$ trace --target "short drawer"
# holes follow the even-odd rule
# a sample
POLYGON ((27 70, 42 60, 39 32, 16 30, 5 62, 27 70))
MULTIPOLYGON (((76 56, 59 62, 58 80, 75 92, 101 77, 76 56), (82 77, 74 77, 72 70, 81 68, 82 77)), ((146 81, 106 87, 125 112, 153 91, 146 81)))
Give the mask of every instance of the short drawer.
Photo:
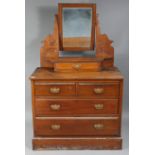
POLYGON ((35 101, 35 112, 36 116, 101 116, 107 114, 117 114, 118 106, 118 100, 116 99, 91 99, 93 100, 87 99, 79 99, 75 100, 71 99, 50 99, 36 98, 35 101))
POLYGON ((76 92, 75 87, 75 83, 55 83, 45 82, 47 83, 40 82, 36 82, 35 85, 35 95, 40 96, 73 96, 77 93, 74 92, 76 92))
POLYGON ((88 62, 74 63, 68 62, 70 63, 64 62, 66 63, 55 63, 54 66, 55 71, 60 72, 75 71, 100 71, 101 69, 101 62, 88 62))
POLYGON ((79 83, 78 85, 78 89, 77 91, 79 96, 83 96, 98 97, 113 98, 118 98, 119 94, 119 83, 88 83, 84 82, 86 83, 79 83))
POLYGON ((104 136, 112 136, 119 135, 119 121, 118 117, 110 118, 112 117, 93 119, 83 118, 83 119, 78 117, 76 118, 69 118, 69 117, 65 119, 54 118, 46 119, 38 119, 38 117, 35 121, 35 135, 38 136, 99 136, 97 135, 104 136))

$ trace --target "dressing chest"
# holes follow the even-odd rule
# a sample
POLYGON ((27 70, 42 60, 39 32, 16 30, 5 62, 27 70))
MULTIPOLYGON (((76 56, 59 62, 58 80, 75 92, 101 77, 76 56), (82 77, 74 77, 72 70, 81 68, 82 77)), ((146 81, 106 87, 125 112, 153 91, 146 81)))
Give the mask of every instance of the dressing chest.
MULTIPOLYGON (((55 17, 53 34, 49 35, 44 39, 40 54, 41 67, 37 68, 30 77, 32 89, 32 99, 33 125, 34 137, 32 141, 33 145, 33 149, 122 149, 121 126, 122 100, 123 86, 123 77, 117 67, 114 67, 114 48, 111 46, 112 42, 106 34, 101 34, 99 24, 96 13, 96 4, 64 4, 60 3, 58 8, 59 12, 55 17), (73 19, 71 15, 73 15, 75 21, 79 21, 82 30, 85 28, 84 24, 90 17, 90 33, 86 33, 82 35, 82 31, 78 34, 73 31, 76 30, 69 27, 75 24, 67 24, 73 19), (64 51, 68 54, 72 54, 75 56, 60 56, 60 52, 64 51), (85 51, 92 52, 93 55, 84 56, 85 51), (82 15, 82 19, 78 19, 80 15, 82 15), (69 34, 71 30, 73 33, 69 34), (82 56, 77 55, 80 53, 82 56)), ((89 23, 85 26, 89 27, 89 23)))

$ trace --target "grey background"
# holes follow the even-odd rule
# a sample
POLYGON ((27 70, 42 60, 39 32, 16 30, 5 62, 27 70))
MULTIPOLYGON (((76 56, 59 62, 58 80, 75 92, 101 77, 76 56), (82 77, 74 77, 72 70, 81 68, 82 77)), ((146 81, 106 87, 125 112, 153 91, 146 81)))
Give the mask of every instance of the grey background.
POLYGON ((129 126, 128 121, 128 117, 129 89, 129 7, 128 0, 65 0, 61 1, 57 0, 25 0, 26 12, 26 31, 25 46, 26 50, 25 57, 26 58, 25 71, 26 80, 25 84, 26 94, 25 99, 26 97, 25 113, 26 133, 25 131, 26 145, 25 150, 27 155, 48 155, 52 154, 63 155, 79 154, 83 155, 86 153, 91 155, 92 154, 101 155, 99 154, 112 155, 128 155, 128 132, 129 126), (102 33, 106 33, 109 37, 111 39, 114 41, 113 46, 115 50, 115 64, 121 71, 124 76, 125 80, 124 86, 123 109, 122 132, 123 140, 123 150, 113 151, 70 151, 72 150, 66 151, 32 151, 31 140, 33 136, 32 129, 32 124, 31 101, 31 90, 29 78, 30 74, 34 71, 34 69, 40 65, 40 54, 41 41, 49 34, 53 31, 54 14, 57 13, 57 2, 71 2, 92 3, 92 2, 97 4, 97 12, 99 13, 101 28, 102 33))

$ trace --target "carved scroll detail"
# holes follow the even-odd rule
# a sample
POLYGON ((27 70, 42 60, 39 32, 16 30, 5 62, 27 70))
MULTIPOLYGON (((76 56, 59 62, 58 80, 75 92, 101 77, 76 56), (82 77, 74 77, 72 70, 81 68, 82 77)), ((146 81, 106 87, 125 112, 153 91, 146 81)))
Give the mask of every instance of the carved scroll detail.
POLYGON ((107 59, 110 59, 108 60, 112 61, 112 65, 113 65, 114 55, 114 49, 111 45, 113 41, 109 39, 107 35, 105 34, 101 34, 99 23, 98 19, 97 17, 96 26, 96 57, 107 59))
POLYGON ((41 66, 44 67, 51 67, 54 65, 51 62, 51 60, 57 59, 59 54, 59 40, 58 25, 58 18, 56 14, 55 16, 54 25, 54 29, 53 34, 48 35, 44 40, 43 43, 43 45, 40 50, 41 66))

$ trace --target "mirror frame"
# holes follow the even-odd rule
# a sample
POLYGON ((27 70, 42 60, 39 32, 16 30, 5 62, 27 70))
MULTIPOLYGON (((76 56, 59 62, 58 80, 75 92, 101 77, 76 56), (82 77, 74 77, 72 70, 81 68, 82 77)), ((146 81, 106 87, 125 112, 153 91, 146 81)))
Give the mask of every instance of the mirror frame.
POLYGON ((94 50, 95 38, 95 31, 96 15, 96 4, 90 3, 89 4, 85 3, 60 3, 58 4, 58 8, 59 14, 58 12, 59 28, 60 46, 60 50, 65 51, 81 51, 94 50), (63 47, 63 17, 62 12, 63 14, 63 8, 91 8, 92 10, 92 23, 91 34, 91 38, 90 47, 63 47))

